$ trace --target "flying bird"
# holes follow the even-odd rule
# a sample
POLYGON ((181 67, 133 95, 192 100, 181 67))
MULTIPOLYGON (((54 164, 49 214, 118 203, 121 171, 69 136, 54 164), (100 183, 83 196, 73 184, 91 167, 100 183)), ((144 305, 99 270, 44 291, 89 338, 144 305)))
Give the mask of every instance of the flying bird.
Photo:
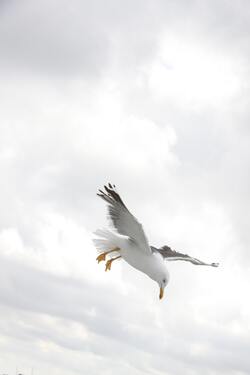
POLYGON ((98 236, 93 241, 100 254, 96 258, 97 262, 106 261, 106 271, 111 270, 111 266, 114 261, 118 259, 123 259, 133 267, 142 272, 158 283, 160 289, 159 298, 162 299, 164 294, 164 290, 169 281, 169 274, 164 261, 173 261, 180 260, 190 262, 195 265, 200 265, 218 267, 219 263, 206 263, 188 255, 176 251, 165 245, 159 248, 149 245, 148 241, 142 226, 130 212, 119 195, 114 185, 109 184, 104 187, 104 191, 100 190, 97 194, 108 204, 108 216, 112 224, 113 229, 99 229, 94 233, 98 236))

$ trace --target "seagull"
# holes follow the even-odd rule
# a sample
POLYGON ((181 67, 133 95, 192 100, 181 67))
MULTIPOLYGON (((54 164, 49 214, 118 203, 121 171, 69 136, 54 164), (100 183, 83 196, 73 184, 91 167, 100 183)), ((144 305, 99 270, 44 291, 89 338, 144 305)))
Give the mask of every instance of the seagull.
POLYGON ((99 264, 102 261, 106 261, 105 271, 111 270, 111 265, 115 260, 122 259, 136 269, 144 273, 157 283, 160 289, 159 298, 162 299, 164 295, 164 291, 169 281, 169 274, 164 261, 175 261, 179 260, 189 262, 195 265, 200 265, 218 267, 219 263, 206 263, 199 260, 186 254, 173 250, 167 245, 158 248, 149 245, 148 241, 142 226, 135 217, 131 214, 118 193, 115 186, 109 183, 107 186, 104 186, 104 191, 100 190, 97 194, 108 204, 108 216, 112 225, 112 229, 99 229, 94 233, 98 237, 93 240, 99 254, 96 259, 99 264))

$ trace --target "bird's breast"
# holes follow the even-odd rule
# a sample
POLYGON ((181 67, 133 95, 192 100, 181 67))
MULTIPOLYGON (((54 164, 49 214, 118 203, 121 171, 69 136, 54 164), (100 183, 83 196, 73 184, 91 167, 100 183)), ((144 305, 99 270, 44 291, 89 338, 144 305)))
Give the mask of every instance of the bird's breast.
POLYGON ((133 267, 145 273, 150 277, 152 278, 152 275, 159 271, 159 268, 165 267, 162 257, 156 257, 154 253, 150 254, 145 253, 140 249, 134 246, 130 246, 130 247, 122 249, 121 250, 121 254, 123 259, 129 264, 133 267))

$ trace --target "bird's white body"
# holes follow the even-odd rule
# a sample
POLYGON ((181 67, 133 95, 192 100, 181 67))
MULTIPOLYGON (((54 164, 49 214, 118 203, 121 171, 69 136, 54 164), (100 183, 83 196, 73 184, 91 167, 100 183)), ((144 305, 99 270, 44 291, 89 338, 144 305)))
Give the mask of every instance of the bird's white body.
POLYGON ((148 275, 152 279, 156 281, 162 278, 166 275, 167 279, 169 279, 167 270, 163 259, 161 255, 156 253, 147 254, 142 252, 137 246, 129 243, 131 241, 127 241, 129 242, 123 245, 126 245, 121 249, 120 253, 123 259, 129 264, 138 270, 148 275))
MULTIPOLYGON (((96 239, 95 244, 100 251, 106 251, 116 247, 120 249, 119 254, 128 264, 140 271, 148 275, 152 279, 158 282, 165 277, 166 279, 166 284, 169 280, 169 274, 166 267, 163 257, 158 253, 152 253, 152 252, 137 246, 128 236, 120 235, 120 234, 110 230, 105 229, 103 230, 99 230, 95 233, 103 238, 101 239, 96 239)), ((112 257, 116 257, 117 253, 111 253, 110 256, 112 257)))

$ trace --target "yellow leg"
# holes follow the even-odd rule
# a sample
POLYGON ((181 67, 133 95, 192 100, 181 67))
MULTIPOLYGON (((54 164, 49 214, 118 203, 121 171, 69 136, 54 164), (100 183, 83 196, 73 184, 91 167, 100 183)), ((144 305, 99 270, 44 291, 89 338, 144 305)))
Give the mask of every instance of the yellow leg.
POLYGON ((121 256, 117 256, 117 257, 110 259, 106 262, 106 266, 105 271, 111 270, 111 265, 113 261, 119 259, 117 258, 121 258, 121 256))
POLYGON ((101 261, 105 261, 106 259, 106 257, 109 253, 121 250, 117 247, 111 250, 100 254, 96 259, 98 262, 99 264, 101 261))

